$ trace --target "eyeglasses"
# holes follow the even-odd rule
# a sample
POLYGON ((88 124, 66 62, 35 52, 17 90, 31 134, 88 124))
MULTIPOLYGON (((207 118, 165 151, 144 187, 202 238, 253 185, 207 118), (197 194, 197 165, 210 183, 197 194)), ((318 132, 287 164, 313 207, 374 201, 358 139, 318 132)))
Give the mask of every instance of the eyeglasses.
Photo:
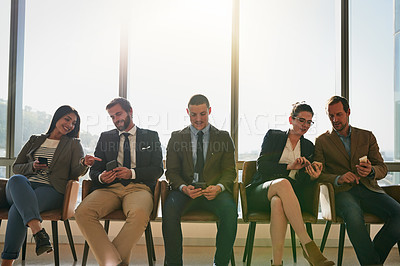
POLYGON ((308 126, 311 126, 315 123, 311 120, 307 120, 303 118, 295 117, 294 118, 296 119, 302 124, 306 123, 308 126))

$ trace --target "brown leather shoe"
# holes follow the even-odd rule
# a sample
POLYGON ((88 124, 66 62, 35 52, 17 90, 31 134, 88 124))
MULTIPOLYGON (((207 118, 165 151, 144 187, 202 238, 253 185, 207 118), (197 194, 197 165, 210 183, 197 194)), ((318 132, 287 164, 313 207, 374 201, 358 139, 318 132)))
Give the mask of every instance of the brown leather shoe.
POLYGON ((325 257, 323 255, 319 249, 316 245, 314 241, 308 242, 310 243, 305 244, 305 249, 301 243, 301 246, 303 250, 303 254, 305 258, 309 263, 312 266, 331 266, 336 264, 332 261, 330 261, 325 257))

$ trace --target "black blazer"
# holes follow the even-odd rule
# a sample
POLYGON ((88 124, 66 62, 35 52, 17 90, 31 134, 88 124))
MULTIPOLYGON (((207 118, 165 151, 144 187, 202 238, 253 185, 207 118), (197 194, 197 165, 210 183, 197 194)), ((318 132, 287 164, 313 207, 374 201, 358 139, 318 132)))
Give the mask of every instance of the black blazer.
MULTIPOLYGON (((280 159, 287 141, 289 131, 273 130, 269 130, 265 136, 262 145, 262 149, 259 157, 257 161, 257 171, 253 177, 251 182, 246 188, 252 188, 267 181, 273 180, 281 177, 292 179, 288 177, 290 172, 287 168, 287 164, 279 164, 280 159)), ((302 136, 300 139, 301 156, 306 157, 311 163, 313 160, 314 146, 312 142, 302 136)), ((296 173, 296 182, 306 183, 312 181, 303 168, 296 173)))
MULTIPOLYGON (((157 180, 163 173, 163 166, 161 146, 157 132, 144 129, 137 128, 136 135, 136 168, 134 168, 136 177, 132 182, 145 184, 153 191, 157 180)), ((107 187, 112 184, 119 182, 118 179, 108 184, 103 184, 99 182, 99 176, 106 168, 106 163, 113 160, 117 160, 119 148, 120 137, 117 128, 103 133, 102 133, 97 144, 94 155, 102 159, 102 161, 95 161, 94 165, 90 168, 90 177, 93 183, 92 190, 107 187)))

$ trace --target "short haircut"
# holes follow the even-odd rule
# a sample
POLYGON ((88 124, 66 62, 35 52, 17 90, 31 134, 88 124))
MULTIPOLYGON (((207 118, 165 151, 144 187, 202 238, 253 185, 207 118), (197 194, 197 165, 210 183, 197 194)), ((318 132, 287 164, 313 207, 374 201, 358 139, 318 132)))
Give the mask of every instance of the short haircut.
POLYGON ((293 118, 297 117, 299 113, 304 111, 309 112, 314 116, 314 113, 310 105, 309 105, 304 102, 297 102, 291 106, 293 106, 291 113, 291 117, 293 118))
POLYGON ((348 100, 346 98, 339 96, 332 96, 328 101, 326 105, 326 112, 328 112, 328 107, 331 105, 341 102, 343 106, 344 111, 347 113, 350 107, 349 106, 348 100))
POLYGON ((206 96, 200 94, 196 94, 191 97, 188 103, 188 107, 189 109, 189 105, 197 105, 206 104, 207 108, 211 107, 210 106, 208 99, 207 100, 206 96))
POLYGON ((76 123, 74 129, 65 136, 67 136, 73 138, 77 138, 79 137, 80 127, 80 117, 77 111, 72 107, 68 105, 64 105, 60 107, 59 107, 54 114, 50 125, 48 130, 46 134, 51 134, 51 132, 55 129, 57 121, 59 120, 66 115, 72 113, 74 113, 77 117, 76 123))
POLYGON ((132 107, 129 101, 126 99, 122 97, 117 97, 119 98, 115 98, 106 106, 106 110, 107 110, 118 104, 122 107, 122 109, 126 111, 128 114, 131 111, 132 107))

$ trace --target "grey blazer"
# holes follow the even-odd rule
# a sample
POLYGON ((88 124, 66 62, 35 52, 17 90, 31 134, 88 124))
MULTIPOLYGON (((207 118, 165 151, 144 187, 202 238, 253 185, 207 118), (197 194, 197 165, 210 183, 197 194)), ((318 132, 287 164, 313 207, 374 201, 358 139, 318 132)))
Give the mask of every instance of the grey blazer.
MULTIPOLYGON (((87 167, 80 164, 80 160, 85 155, 79 139, 63 136, 60 141, 59 145, 57 147, 53 156, 52 162, 49 168, 49 177, 51 185, 60 193, 64 194, 67 182, 71 179, 76 180, 87 172, 87 167)), ((28 141, 24 146, 18 155, 13 165, 13 172, 16 174, 20 174, 28 177, 36 174, 33 167, 34 159, 34 153, 46 139, 48 135, 43 134, 41 135, 32 135, 28 141)))

